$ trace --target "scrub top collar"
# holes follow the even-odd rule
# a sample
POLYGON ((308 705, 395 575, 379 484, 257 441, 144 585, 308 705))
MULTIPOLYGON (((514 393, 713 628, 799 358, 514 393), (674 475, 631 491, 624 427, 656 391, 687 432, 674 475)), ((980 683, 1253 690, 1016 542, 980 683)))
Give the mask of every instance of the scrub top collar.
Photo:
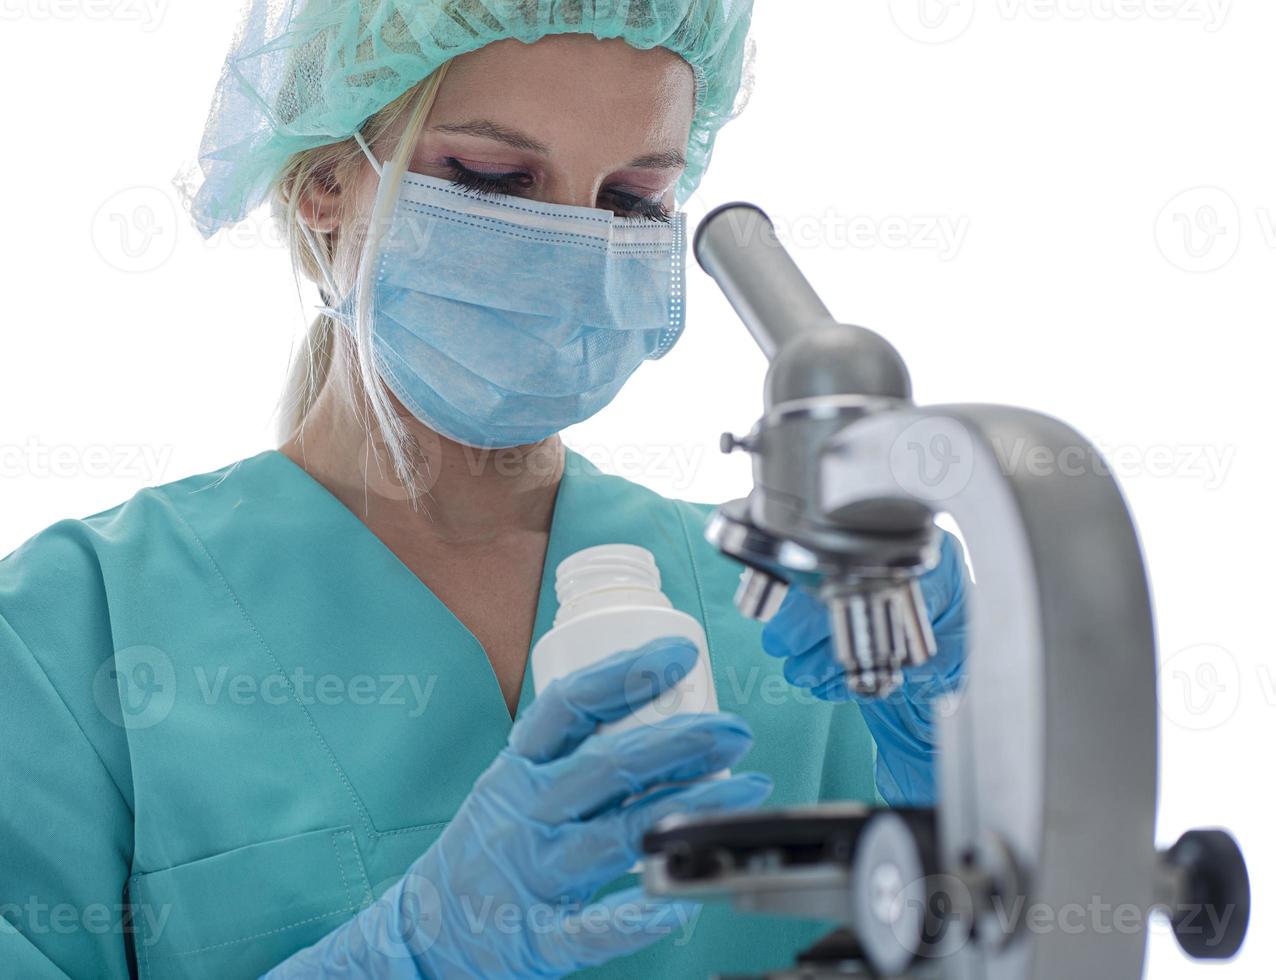
MULTIPOLYGON (((530 650, 552 626, 557 607, 555 575, 558 564, 572 553, 590 545, 591 516, 583 509, 589 481, 602 475, 592 462, 565 446, 564 468, 555 497, 529 652, 514 718, 510 718, 507 708, 498 713, 505 719, 507 730, 524 713, 534 697, 530 650)), ((322 504, 320 511, 349 541, 361 543, 364 548, 378 554, 380 566, 397 581, 393 583, 399 592, 425 602, 434 608, 435 614, 448 622, 470 641, 469 649, 482 652, 492 681, 491 690, 504 702, 496 678, 480 642, 435 593, 419 578, 342 502, 290 458, 277 450, 269 450, 248 461, 261 465, 284 484, 311 498, 310 504, 322 504)), ((369 567, 357 559, 350 564, 354 568, 369 567)), ((299 509, 308 513, 311 508, 303 506, 299 509)))

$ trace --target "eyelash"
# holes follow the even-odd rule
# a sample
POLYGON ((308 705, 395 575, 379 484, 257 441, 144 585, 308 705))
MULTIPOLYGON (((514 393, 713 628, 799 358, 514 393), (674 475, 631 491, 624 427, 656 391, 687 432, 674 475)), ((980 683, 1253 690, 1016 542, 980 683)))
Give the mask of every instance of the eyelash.
MULTIPOLYGON (((510 195, 529 186, 530 176, 517 172, 494 174, 481 173, 466 167, 454 158, 448 157, 445 161, 452 182, 460 187, 480 194, 492 196, 510 195)), ((624 216, 668 223, 672 215, 661 201, 647 198, 615 189, 604 189, 604 193, 613 199, 624 216)))

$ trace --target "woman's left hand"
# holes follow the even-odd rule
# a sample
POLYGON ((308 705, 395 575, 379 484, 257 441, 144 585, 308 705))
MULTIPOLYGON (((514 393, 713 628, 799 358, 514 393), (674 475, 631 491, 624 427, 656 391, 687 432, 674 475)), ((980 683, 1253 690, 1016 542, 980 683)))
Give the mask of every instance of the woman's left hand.
POLYGON ((847 688, 845 670, 834 654, 828 609, 818 600, 801 589, 791 587, 778 613, 766 624, 762 636, 764 651, 784 660, 783 675, 791 683, 826 701, 856 701, 878 746, 877 786, 885 801, 893 806, 927 806, 935 803, 935 701, 960 687, 964 673, 966 645, 966 596, 968 581, 961 545, 953 535, 944 532, 938 565, 921 578, 921 586, 938 645, 937 654, 923 665, 904 669, 904 685, 884 698, 869 699, 854 694, 847 688))

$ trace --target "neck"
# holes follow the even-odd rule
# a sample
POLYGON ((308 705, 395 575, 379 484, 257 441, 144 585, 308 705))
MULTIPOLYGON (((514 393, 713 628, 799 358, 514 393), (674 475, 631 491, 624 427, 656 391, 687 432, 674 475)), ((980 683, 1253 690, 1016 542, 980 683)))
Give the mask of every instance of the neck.
POLYGON ((408 445, 417 473, 417 495, 414 500, 398 478, 379 433, 370 434, 344 396, 327 383, 298 433, 282 446, 281 451, 310 474, 389 544, 481 546, 514 534, 547 532, 551 524, 554 501, 564 464, 564 449, 557 435, 533 445, 491 450, 477 449, 449 440, 420 423, 392 398, 409 434, 408 445))

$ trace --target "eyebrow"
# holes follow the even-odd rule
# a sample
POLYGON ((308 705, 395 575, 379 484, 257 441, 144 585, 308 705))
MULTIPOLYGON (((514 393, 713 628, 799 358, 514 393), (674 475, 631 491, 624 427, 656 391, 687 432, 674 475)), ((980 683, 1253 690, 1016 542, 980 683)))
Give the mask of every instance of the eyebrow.
POLYGON ((666 169, 686 167, 686 160, 684 154, 675 148, 661 151, 641 156, 630 162, 627 166, 637 169, 666 169))
POLYGON ((503 126, 490 120, 473 120, 465 122, 452 124, 441 124, 431 127, 439 131, 472 135, 497 141, 518 149, 544 155, 549 153, 549 149, 546 145, 526 134, 503 126))
MULTIPOLYGON (((548 156, 549 147, 527 134, 504 126, 493 121, 480 119, 458 123, 434 125, 430 128, 438 131, 471 135, 503 143, 513 148, 548 156)), ((626 165, 636 169, 672 169, 686 166, 685 156, 679 149, 669 149, 642 155, 626 165)))

